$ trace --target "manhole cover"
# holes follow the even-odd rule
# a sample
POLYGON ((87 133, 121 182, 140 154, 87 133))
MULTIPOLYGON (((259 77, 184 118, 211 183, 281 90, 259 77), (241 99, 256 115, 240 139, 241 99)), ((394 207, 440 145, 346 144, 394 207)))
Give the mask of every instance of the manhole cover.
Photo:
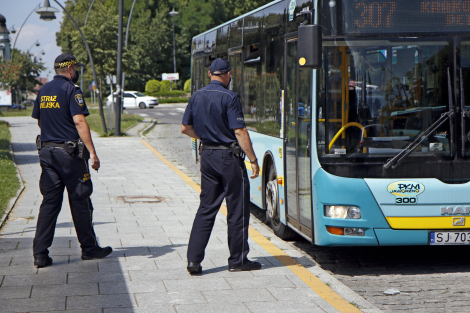
POLYGON ((164 199, 163 197, 151 196, 118 196, 120 197, 116 197, 126 203, 154 203, 163 201, 164 199))

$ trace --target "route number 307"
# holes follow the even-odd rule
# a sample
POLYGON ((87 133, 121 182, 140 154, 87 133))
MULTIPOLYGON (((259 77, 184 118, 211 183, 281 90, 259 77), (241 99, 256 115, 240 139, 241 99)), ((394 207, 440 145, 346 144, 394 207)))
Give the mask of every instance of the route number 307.
POLYGON ((415 197, 396 197, 396 199, 395 203, 398 204, 416 204, 417 202, 417 198, 415 197))

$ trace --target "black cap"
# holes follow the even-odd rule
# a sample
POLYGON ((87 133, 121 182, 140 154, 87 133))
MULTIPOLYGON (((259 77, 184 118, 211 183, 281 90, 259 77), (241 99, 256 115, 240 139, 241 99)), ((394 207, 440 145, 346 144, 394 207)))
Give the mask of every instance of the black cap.
POLYGON ((63 68, 68 66, 71 65, 85 66, 84 64, 78 63, 78 62, 74 56, 68 53, 65 53, 60 55, 55 59, 54 63, 54 67, 55 69, 59 68, 63 68))
POLYGON ((231 67, 229 61, 225 59, 219 58, 215 59, 210 66, 210 71, 212 75, 220 75, 228 73, 230 70, 231 72, 231 67))

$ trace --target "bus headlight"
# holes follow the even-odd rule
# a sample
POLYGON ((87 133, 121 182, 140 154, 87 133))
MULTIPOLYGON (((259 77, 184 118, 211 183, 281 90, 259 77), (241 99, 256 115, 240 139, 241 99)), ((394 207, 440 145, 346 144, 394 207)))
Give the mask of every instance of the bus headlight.
POLYGON ((360 219, 361 217, 361 213, 359 208, 354 206, 325 206, 324 209, 324 213, 326 217, 342 219, 360 219))

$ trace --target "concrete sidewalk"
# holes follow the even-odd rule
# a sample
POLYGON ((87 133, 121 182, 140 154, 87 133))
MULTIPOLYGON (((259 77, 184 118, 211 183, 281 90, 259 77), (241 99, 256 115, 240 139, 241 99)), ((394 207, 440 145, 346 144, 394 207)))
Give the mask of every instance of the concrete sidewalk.
MULTIPOLYGON (((333 306, 317 294, 276 258, 251 239, 249 258, 263 263, 263 269, 258 271, 233 273, 227 271, 228 252, 225 215, 219 214, 203 262, 203 276, 190 276, 186 270, 186 251, 189 234, 199 202, 199 194, 158 158, 136 137, 114 138, 93 137, 102 164, 99 173, 91 172, 94 185, 93 201, 95 231, 101 246, 111 245, 115 251, 103 260, 83 261, 66 199, 58 220, 54 242, 49 252, 55 263, 50 267, 38 269, 33 267, 32 246, 38 212, 42 197, 39 191, 40 166, 34 142, 39 130, 35 121, 29 117, 3 118, 11 124, 12 144, 16 161, 25 185, 24 190, 0 233, 0 312, 216 312, 338 312, 333 306)), ((317 267, 314 262, 284 242, 279 240, 262 225, 252 220, 252 226, 265 236, 272 236, 271 241, 331 286, 333 290, 365 312, 377 312, 374 307, 317 267)))

